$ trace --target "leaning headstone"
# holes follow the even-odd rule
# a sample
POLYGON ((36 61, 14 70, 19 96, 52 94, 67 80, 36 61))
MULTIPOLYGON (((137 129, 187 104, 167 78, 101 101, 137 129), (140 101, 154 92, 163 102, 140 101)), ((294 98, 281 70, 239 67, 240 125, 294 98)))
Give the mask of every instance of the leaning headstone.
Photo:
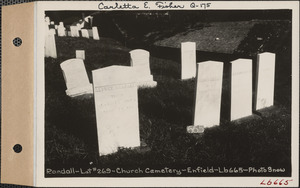
POLYGON ((236 60, 231 62, 231 108, 230 119, 233 120, 239 119, 248 116, 252 115, 252 60, 248 59, 238 59, 236 60))
POLYGON ((119 147, 131 148, 140 146, 139 122, 138 103, 138 98, 137 87, 134 82, 136 78, 133 70, 131 67, 119 66, 111 66, 109 67, 103 68, 92 71, 93 77, 94 95, 96 112, 96 116, 98 139, 99 155, 101 156, 117 152, 119 147))
POLYGON ((70 32, 71 36, 72 37, 79 37, 80 35, 79 36, 79 31, 77 26, 70 26, 70 28, 71 34, 70 32))
POLYGON ((67 87, 66 94, 71 97, 74 97, 85 94, 89 94, 93 93, 93 90, 92 85, 89 81, 84 64, 83 60, 79 59, 70 59, 61 63, 60 65, 63 72, 64 77, 65 81, 67 87))
POLYGON ((79 59, 85 60, 85 51, 83 50, 76 50, 76 58, 79 59))
POLYGON ((99 36, 98 29, 97 27, 92 27, 92 29, 93 35, 92 35, 94 40, 100 40, 99 36))
POLYGON ((185 42, 181 43, 181 79, 188 79, 192 78, 196 76, 196 43, 194 42, 185 42))
POLYGON ((275 54, 266 52, 264 53, 258 54, 257 59, 257 69, 256 76, 257 74, 256 85, 256 93, 255 110, 257 110, 268 107, 272 106, 274 102, 274 87, 275 81, 274 83, 275 77, 275 54))
MULTIPOLYGON (((187 127, 187 131, 192 130, 194 130, 193 127, 198 126, 203 126, 203 128, 210 127, 215 125, 219 125, 220 121, 221 97, 222 89, 223 67, 223 63, 216 61, 207 61, 205 62, 197 63, 196 86, 195 100, 194 119, 194 125, 187 127)), ((193 134, 196 131, 192 131, 193 134)))
MULTIPOLYGON (((57 54, 55 38, 55 34, 53 33, 53 29, 51 32, 51 29, 49 30, 48 31, 46 27, 45 35, 45 39, 44 54, 45 52, 44 56, 47 57, 57 58, 57 54)), ((54 31, 55 33, 55 30, 54 31)))
POLYGON ((129 52, 131 57, 131 67, 135 70, 136 74, 136 81, 139 87, 154 87, 158 84, 157 83, 156 81, 153 81, 153 76, 151 75, 150 64, 149 57, 150 59, 150 54, 148 51, 141 49, 136 49, 129 52))
POLYGON ((81 29, 82 37, 87 38, 89 38, 89 34, 87 29, 81 29))

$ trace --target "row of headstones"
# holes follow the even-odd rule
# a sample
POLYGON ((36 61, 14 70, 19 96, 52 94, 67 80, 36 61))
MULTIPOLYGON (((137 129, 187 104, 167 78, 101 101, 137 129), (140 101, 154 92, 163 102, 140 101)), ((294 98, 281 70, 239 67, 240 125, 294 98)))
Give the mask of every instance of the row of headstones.
POLYGON ((65 27, 63 22, 59 22, 59 25, 54 25, 54 21, 50 21, 50 17, 46 17, 45 20, 45 57, 48 57, 57 58, 56 44, 54 35, 57 35, 61 37, 66 36, 76 37, 80 37, 80 32, 82 37, 88 38, 92 36, 94 40, 100 40, 100 39, 97 27, 92 27, 92 29, 82 29, 82 27, 79 23, 75 26, 70 26, 70 31, 67 31, 65 27))
MULTIPOLYGON (((116 152, 119 147, 135 147, 140 145, 138 109, 137 88, 147 79, 146 83, 154 82, 150 72, 149 61, 149 52, 142 50, 134 50, 130 52, 131 56, 131 67, 121 66, 112 66, 92 71, 94 90, 89 82, 84 66, 83 61, 78 59, 73 59, 65 61, 61 65, 68 90, 65 92, 70 96, 76 96, 79 94, 94 92, 99 146, 100 155, 104 155, 116 152), (137 80, 141 82, 136 84, 137 80)), ((201 128, 219 125, 220 119, 221 95, 222 88, 223 66, 223 62, 208 61, 197 64, 196 87, 194 117, 194 125, 186 127, 188 132, 201 132, 201 128)), ((239 59, 232 62, 231 81, 231 120, 235 120, 252 114, 252 61, 249 59, 239 59)), ((273 105, 274 92, 275 54, 269 53, 258 54, 257 79, 257 91, 256 110, 273 105)))
MULTIPOLYGON (((195 108, 194 111, 194 125, 188 126, 187 128, 187 132, 192 133, 204 132, 204 128, 220 124, 221 98, 223 71, 223 62, 213 61, 207 61, 205 62, 197 63, 196 80, 195 108)), ((238 59, 231 62, 231 79, 230 120, 232 121, 252 115, 252 59, 238 59)), ((256 74, 254 110, 256 111, 268 107, 273 106, 274 100, 275 72, 275 54, 273 53, 266 52, 257 55, 257 67, 256 74)))
POLYGON ((92 71, 93 80, 93 84, 90 84, 83 61, 85 58, 85 52, 81 50, 76 51, 76 59, 72 59, 65 61, 60 64, 63 73, 67 88, 66 93, 69 96, 73 97, 85 94, 94 93, 98 137, 99 155, 105 155, 117 152, 119 147, 131 148, 140 146, 139 123, 138 102, 137 87, 154 87, 158 84, 153 79, 150 71, 149 56, 149 52, 140 49, 130 51, 131 59, 131 66, 112 66, 95 70, 92 71))
MULTIPOLYGON (((84 65, 84 61, 86 57, 84 50, 76 50, 75 55, 76 53, 76 59, 70 59, 65 61, 60 64, 63 73, 67 88, 66 93, 69 97, 74 97, 89 93, 92 93, 91 85, 88 79, 87 73, 84 65)), ((134 70, 135 80, 138 87, 154 87, 158 84, 153 79, 153 75, 151 75, 149 59, 149 52, 145 50, 139 49, 129 51, 131 59, 130 68, 134 70)))
POLYGON ((90 29, 84 29, 82 24, 77 23, 76 26, 72 25, 71 27, 70 25, 70 31, 67 31, 65 27, 63 22, 59 22, 59 25, 55 25, 54 22, 55 21, 50 21, 50 18, 48 17, 45 18, 45 23, 48 27, 47 31, 55 35, 57 34, 60 37, 68 36, 75 37, 80 37, 88 38, 92 37, 95 40, 100 40, 99 34, 98 32, 98 28, 96 27, 95 26, 90 29))

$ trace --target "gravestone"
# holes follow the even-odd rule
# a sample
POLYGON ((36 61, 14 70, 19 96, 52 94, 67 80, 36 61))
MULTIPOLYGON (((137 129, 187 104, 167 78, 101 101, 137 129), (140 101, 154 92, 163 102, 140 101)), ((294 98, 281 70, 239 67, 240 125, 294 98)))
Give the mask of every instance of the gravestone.
POLYGON ((52 27, 49 31, 51 34, 56 35, 56 30, 53 28, 52 27))
POLYGON ((248 59, 238 59, 236 60, 231 62, 231 108, 230 119, 233 120, 239 119, 248 116, 252 115, 252 60, 248 59))
POLYGON ((139 122, 138 103, 138 96, 136 83, 134 83, 136 78, 134 70, 130 67, 120 66, 111 66, 109 67, 103 68, 91 71, 93 75, 94 97, 95 101, 96 115, 98 138, 99 155, 101 156, 117 152, 119 147, 130 148, 140 146, 139 122))
POLYGON ((77 26, 70 26, 70 28, 71 34, 70 32, 71 36, 72 37, 79 37, 80 35, 79 36, 79 31, 77 26))
POLYGON ((98 29, 97 27, 92 27, 92 30, 93 34, 92 35, 94 40, 100 40, 99 36, 98 29))
POLYGON ((157 84, 157 82, 153 81, 153 76, 151 75, 150 64, 150 60, 149 62, 150 55, 148 51, 141 49, 136 49, 129 52, 131 57, 131 67, 135 70, 136 74, 136 80, 138 87, 155 87, 157 84))
POLYGON ((184 42, 182 43, 181 44, 181 78, 182 80, 186 79, 190 79, 196 76, 196 43, 194 42, 184 42))
POLYGON ((93 38, 93 30, 91 29, 87 29, 88 31, 89 36, 93 38))
POLYGON ((89 34, 87 29, 81 29, 82 37, 87 38, 89 38, 89 34))
POLYGON ((272 106, 274 102, 274 96, 275 76, 275 54, 266 52, 264 53, 258 54, 257 59, 257 66, 256 77, 257 75, 256 84, 256 93, 255 110, 257 110, 272 106))
POLYGON ((50 18, 49 17, 45 17, 45 22, 48 24, 46 25, 50 25, 50 18))
POLYGON ((76 59, 80 59, 85 60, 85 51, 83 50, 76 50, 76 59))
POLYGON ((194 119, 194 126, 203 126, 204 128, 211 127, 215 125, 219 125, 220 121, 221 97, 222 89, 223 67, 223 63, 216 61, 207 61, 205 62, 197 63, 196 86, 195 100, 194 119))
POLYGON ((66 36, 66 30, 62 22, 61 21, 59 25, 58 26, 58 30, 57 28, 58 32, 58 36, 62 37, 66 36))
POLYGON ((55 33, 54 35, 55 29, 53 33, 53 29, 48 30, 46 26, 45 30, 46 28, 45 35, 45 39, 44 54, 45 52, 44 56, 47 57, 57 58, 57 54, 55 38, 55 33))
POLYGON ((79 59, 70 59, 65 61, 60 64, 63 74, 65 81, 67 87, 66 94, 71 97, 74 97, 85 94, 92 94, 93 92, 92 84, 90 84, 86 71, 83 60, 79 59))

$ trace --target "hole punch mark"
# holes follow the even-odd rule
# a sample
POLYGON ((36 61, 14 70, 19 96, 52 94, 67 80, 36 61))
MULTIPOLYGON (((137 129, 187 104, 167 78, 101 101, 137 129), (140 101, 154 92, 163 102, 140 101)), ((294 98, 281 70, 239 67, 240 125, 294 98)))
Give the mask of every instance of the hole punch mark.
POLYGON ((21 38, 17 37, 13 40, 13 44, 17 47, 21 46, 22 42, 21 38))
POLYGON ((16 153, 20 153, 22 150, 22 146, 19 144, 15 144, 17 145, 14 145, 13 149, 16 153))

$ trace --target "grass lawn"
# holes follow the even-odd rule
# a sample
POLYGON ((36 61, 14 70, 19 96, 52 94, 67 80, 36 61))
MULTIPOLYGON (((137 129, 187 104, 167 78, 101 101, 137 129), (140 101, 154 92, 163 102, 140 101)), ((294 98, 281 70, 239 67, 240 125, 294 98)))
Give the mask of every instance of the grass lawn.
MULTIPOLYGON (((267 111, 267 115, 262 117, 255 115, 251 118, 247 118, 242 121, 230 122, 227 117, 229 105, 229 72, 225 64, 222 99, 221 122, 220 126, 216 126, 205 130, 204 136, 196 136, 186 133, 186 126, 192 125, 195 84, 195 79, 184 81, 179 80, 180 74, 180 60, 151 56, 150 61, 151 71, 158 84, 156 88, 147 88, 138 90, 141 143, 143 147, 139 149, 121 149, 117 153, 106 156, 99 157, 98 152, 94 99, 92 95, 74 98, 67 97, 65 93, 66 87, 59 64, 66 60, 75 57, 75 50, 85 50, 86 54, 85 64, 90 81, 92 84, 92 70, 113 65, 124 65, 128 66, 130 62, 129 49, 122 44, 112 39, 102 37, 99 41, 84 38, 56 37, 58 59, 45 58, 45 134, 46 138, 45 145, 46 152, 45 154, 46 168, 58 169, 70 167, 97 167, 101 168, 112 167, 123 167, 131 168, 146 167, 159 168, 163 167, 178 168, 188 165, 192 166, 215 167, 264 167, 285 168, 285 172, 277 176, 290 176, 291 162, 291 66, 290 38, 284 38, 286 42, 281 44, 280 48, 272 49, 273 45, 265 45, 259 50, 276 52, 275 107, 267 111)), ((252 56, 256 53, 251 46, 251 39, 257 30, 253 30, 246 35, 249 40, 242 43, 238 49, 241 54, 252 56)), ((238 174, 234 176, 263 176, 255 174, 238 174)), ((276 37, 287 37, 281 34, 276 37)), ((265 172, 264 176, 271 175, 265 172)))

